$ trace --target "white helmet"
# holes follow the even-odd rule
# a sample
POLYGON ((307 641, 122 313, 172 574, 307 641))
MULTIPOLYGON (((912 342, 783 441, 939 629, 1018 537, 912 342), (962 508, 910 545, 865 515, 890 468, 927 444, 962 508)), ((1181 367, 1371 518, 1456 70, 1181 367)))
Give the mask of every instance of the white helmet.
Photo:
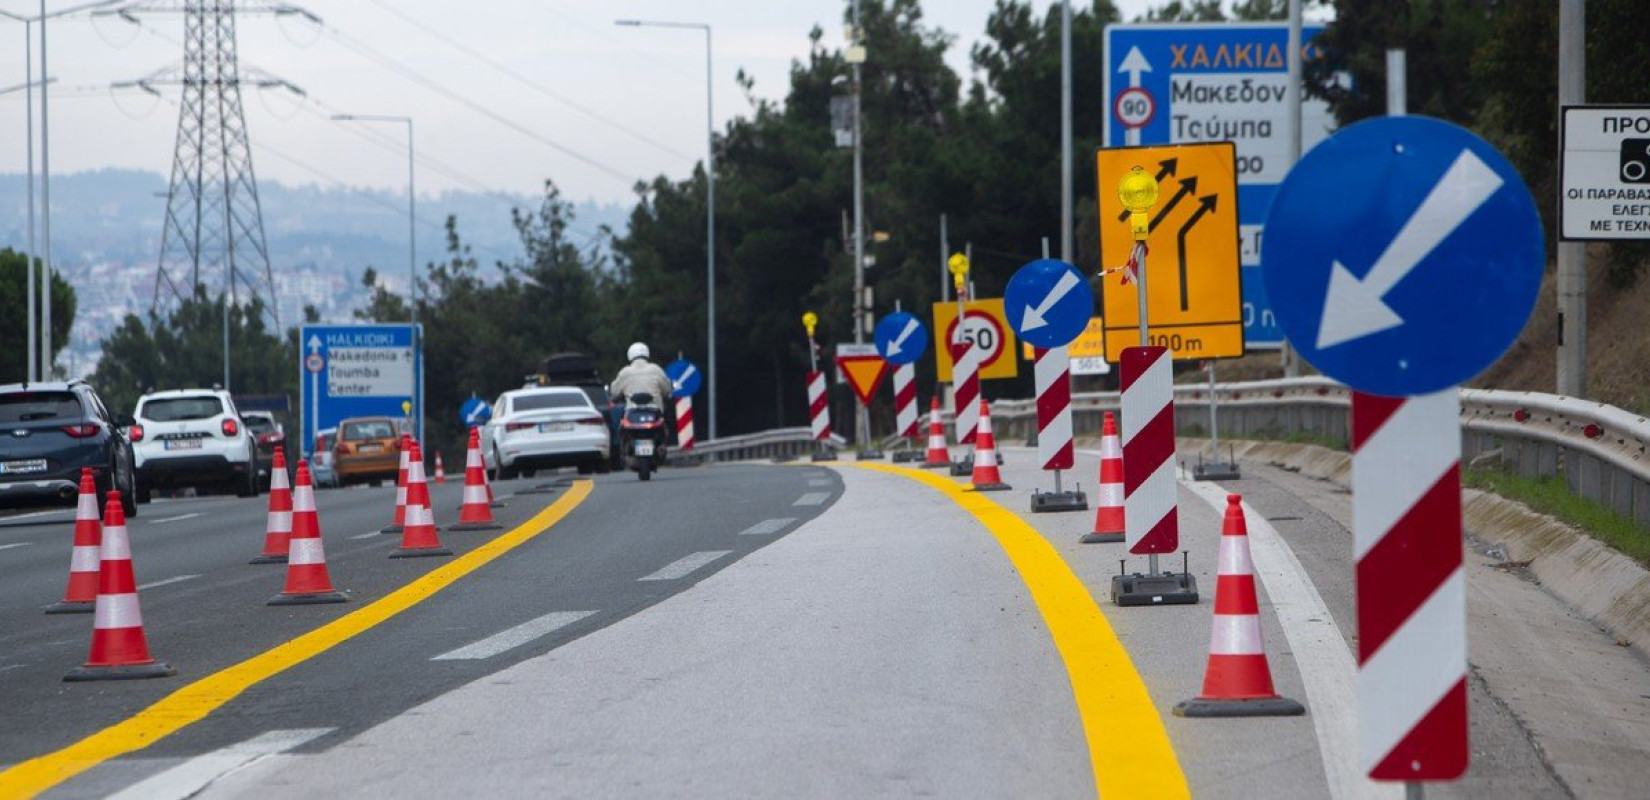
POLYGON ((637 359, 646 359, 650 358, 650 352, 648 347, 645 343, 639 342, 635 342, 627 349, 627 360, 633 361, 637 359))

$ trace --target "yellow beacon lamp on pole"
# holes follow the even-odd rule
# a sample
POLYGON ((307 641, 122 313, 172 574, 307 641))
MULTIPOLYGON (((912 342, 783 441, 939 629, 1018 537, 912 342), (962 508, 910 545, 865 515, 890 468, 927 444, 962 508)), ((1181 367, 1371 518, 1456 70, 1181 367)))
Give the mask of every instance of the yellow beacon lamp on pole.
POLYGON ((1150 211, 1158 201, 1159 185, 1155 177, 1140 166, 1135 166, 1118 181, 1118 197, 1129 214, 1128 222, 1131 234, 1136 243, 1134 247, 1133 258, 1137 270, 1136 279, 1139 308, 1139 346, 1149 346, 1147 314, 1146 271, 1146 241, 1150 232, 1150 211))
POLYGON ((818 320, 818 315, 811 311, 803 313, 801 319, 802 323, 805 328, 809 343, 810 367, 812 371, 817 371, 817 358, 815 353, 814 336, 818 320))

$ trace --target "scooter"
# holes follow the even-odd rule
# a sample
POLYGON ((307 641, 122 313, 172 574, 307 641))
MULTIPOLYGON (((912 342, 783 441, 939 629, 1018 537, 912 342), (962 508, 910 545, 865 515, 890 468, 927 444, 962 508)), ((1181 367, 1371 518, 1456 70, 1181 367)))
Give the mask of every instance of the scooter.
POLYGON ((620 447, 625 456, 626 466, 637 472, 640 480, 649 481, 652 472, 664 464, 667 438, 664 412, 650 393, 637 392, 631 394, 620 421, 620 447))

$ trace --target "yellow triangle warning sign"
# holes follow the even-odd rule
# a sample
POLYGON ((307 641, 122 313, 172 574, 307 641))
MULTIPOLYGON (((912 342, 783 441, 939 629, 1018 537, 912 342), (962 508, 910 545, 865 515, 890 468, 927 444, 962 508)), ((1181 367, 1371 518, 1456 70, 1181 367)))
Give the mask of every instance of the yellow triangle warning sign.
POLYGON ((850 384, 862 404, 868 406, 887 370, 887 363, 882 357, 875 355, 854 355, 850 356, 838 356, 836 360, 839 367, 847 377, 850 384))

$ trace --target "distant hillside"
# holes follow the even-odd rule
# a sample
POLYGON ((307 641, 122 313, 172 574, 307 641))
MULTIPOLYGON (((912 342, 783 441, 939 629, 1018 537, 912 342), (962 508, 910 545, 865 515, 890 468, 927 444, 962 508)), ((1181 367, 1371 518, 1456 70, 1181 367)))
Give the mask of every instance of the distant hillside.
MULTIPOLYGON (((81 375, 95 366, 99 341, 128 313, 145 311, 151 303, 165 207, 166 176, 151 172, 112 169, 53 176, 51 185, 53 262, 77 289, 81 310, 64 365, 81 375)), ((407 262, 406 196, 400 192, 365 189, 328 189, 313 185, 291 186, 261 180, 259 191, 268 248, 280 293, 282 321, 299 319, 304 303, 317 305, 326 321, 344 321, 366 299, 358 284, 365 267, 377 267, 394 290, 404 286, 407 262)), ((459 234, 484 266, 520 258, 521 246, 510 221, 510 207, 536 208, 541 198, 522 195, 500 196, 451 191, 418 197, 417 247, 420 264, 442 259, 446 244, 442 223, 448 215, 457 215, 459 234)), ((26 248, 26 175, 0 173, 0 247, 26 248)), ((574 235, 582 239, 604 224, 623 234, 631 208, 586 202, 577 204, 574 235)))

